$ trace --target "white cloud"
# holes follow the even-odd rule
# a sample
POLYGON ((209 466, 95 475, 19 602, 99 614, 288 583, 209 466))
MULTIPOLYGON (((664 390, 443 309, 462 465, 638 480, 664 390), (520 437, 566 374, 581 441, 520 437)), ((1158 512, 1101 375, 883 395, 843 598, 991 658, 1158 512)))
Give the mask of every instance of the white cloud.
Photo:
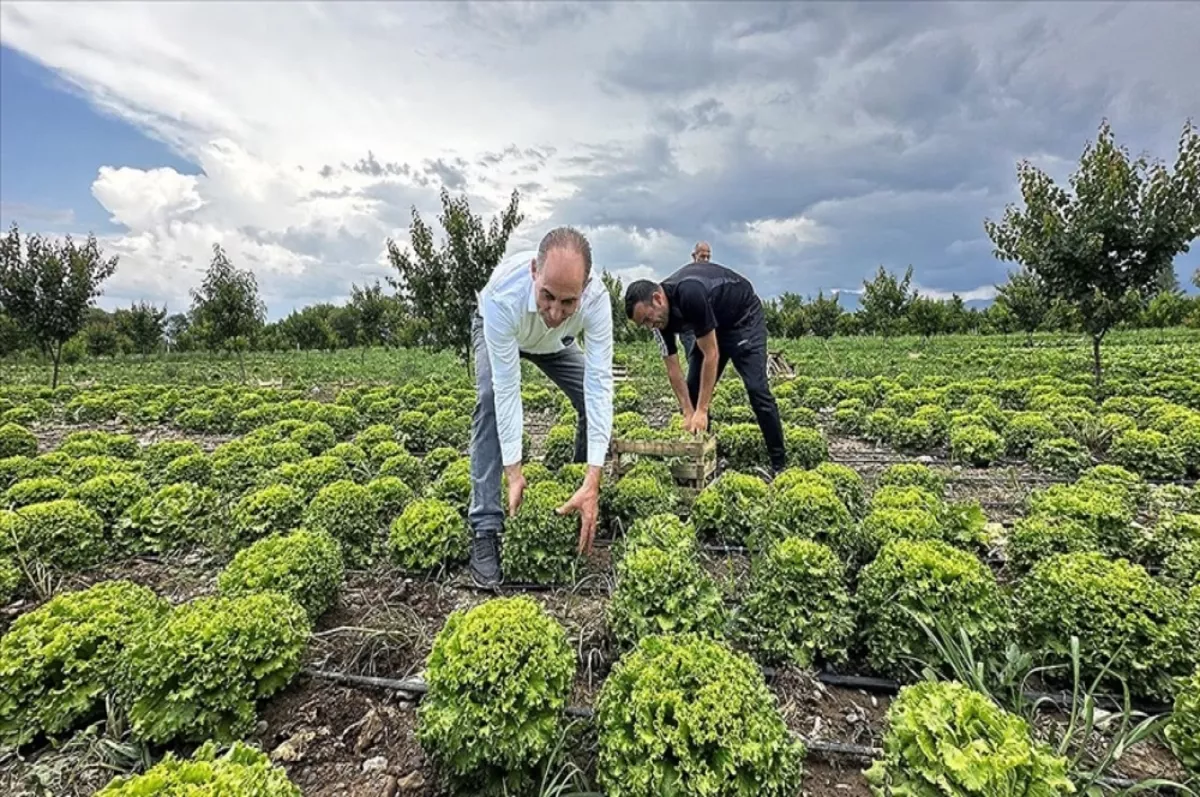
POLYGON ((754 248, 759 250, 780 249, 796 249, 825 242, 828 238, 828 231, 815 221, 804 216, 785 219, 765 219, 752 222, 746 225, 745 237, 754 248))
POLYGON ((96 199, 111 212, 113 221, 133 229, 140 229, 157 226, 174 219, 187 217, 205 203, 197 189, 198 178, 188 175, 182 175, 170 168, 144 170, 124 167, 118 168, 102 166, 91 190, 96 199))
POLYGON ((976 244, 981 214, 1003 207, 993 163, 1004 163, 1003 185, 1012 185, 1014 159, 1030 152, 1050 163, 1075 156, 1083 144, 1061 132, 1095 126, 1103 112, 1134 127, 1147 144, 1171 146, 1183 115, 1200 107, 1200 92, 1186 75, 1200 68, 1190 36, 1200 18, 1196 4, 1046 5, 793 6, 788 4, 344 3, 5 3, 0 6, 0 40, 53 69, 98 106, 164 141, 203 171, 197 177, 112 163, 99 170, 91 192, 126 232, 104 240, 123 262, 105 293, 107 303, 139 298, 183 303, 218 242, 237 264, 254 268, 274 317, 302 301, 341 300, 352 283, 385 274, 384 239, 405 239, 411 206, 434 216, 440 183, 462 184, 477 211, 490 216, 520 186, 527 218, 512 245, 533 245, 552 218, 586 227, 599 266, 624 276, 663 276, 686 262, 696 239, 712 241, 715 260, 749 269, 762 294, 856 284, 883 259, 893 266, 942 256, 939 276, 959 260, 974 284, 991 252, 976 244), (672 210, 674 224, 619 218, 609 205, 627 199, 672 210), (621 194, 578 196, 584 175, 601 178, 631 169, 621 194), (794 175, 777 175, 769 166, 790 161, 807 165, 794 175), (1052 110, 1070 114, 1069 127, 1044 116, 1052 110), (577 215, 553 217, 564 206, 577 215))
POLYGON ((994 299, 997 294, 995 285, 985 285, 962 291, 950 291, 933 288, 926 288, 914 282, 911 288, 923 296, 938 300, 950 300, 956 293, 964 302, 988 300, 994 299))

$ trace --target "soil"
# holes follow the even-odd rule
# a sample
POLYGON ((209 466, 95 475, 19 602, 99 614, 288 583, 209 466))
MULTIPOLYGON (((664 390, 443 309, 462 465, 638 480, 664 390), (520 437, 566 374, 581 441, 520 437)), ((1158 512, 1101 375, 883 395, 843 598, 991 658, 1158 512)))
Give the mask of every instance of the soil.
POLYGON ((869 764, 852 762, 846 759, 826 760, 816 759, 811 756, 805 762, 805 770, 802 785, 801 797, 826 797, 835 795, 847 797, 873 797, 862 771, 869 764))
POLYGON ((379 797, 386 794, 434 795, 437 776, 415 737, 416 715, 411 704, 406 705, 392 693, 340 686, 302 677, 267 705, 253 741, 269 752, 271 759, 283 766, 306 797, 379 797))

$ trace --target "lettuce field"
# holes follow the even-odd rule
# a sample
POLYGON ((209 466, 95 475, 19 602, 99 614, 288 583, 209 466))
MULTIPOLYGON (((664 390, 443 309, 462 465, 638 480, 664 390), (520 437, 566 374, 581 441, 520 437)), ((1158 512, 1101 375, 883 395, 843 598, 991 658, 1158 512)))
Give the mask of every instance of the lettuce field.
MULTIPOLYGON (((720 464, 716 478, 698 490, 677 483, 674 460, 646 457, 602 484, 600 538, 591 556, 577 554, 578 518, 555 516, 583 476, 572 458, 576 412, 535 369, 524 377, 527 494, 503 535, 504 586, 494 593, 475 589, 467 573, 468 440, 475 393, 466 367, 446 353, 388 350, 249 355, 245 361, 195 355, 69 362, 55 390, 44 365, 0 361, 0 793, 8 795, 536 795, 723 797, 830 795, 1030 797, 1077 794, 1196 794, 1200 779, 1200 332, 1114 332, 1104 343, 1104 382, 1093 383, 1090 348, 1077 337, 807 338, 773 344, 790 370, 772 379, 785 424, 790 468, 768 483, 764 442, 732 368, 719 383, 711 410, 720 464)), ((618 346, 614 438, 681 441, 681 424, 656 349, 618 346)))

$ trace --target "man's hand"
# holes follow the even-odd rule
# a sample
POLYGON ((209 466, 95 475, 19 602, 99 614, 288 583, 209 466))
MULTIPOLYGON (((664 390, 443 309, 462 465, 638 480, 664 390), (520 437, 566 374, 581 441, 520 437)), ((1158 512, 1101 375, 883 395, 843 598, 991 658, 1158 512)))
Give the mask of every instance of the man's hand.
POLYGON ((564 515, 578 512, 581 517, 581 527, 578 548, 579 554, 590 554, 598 520, 598 506, 600 475, 600 468, 590 466, 582 485, 565 504, 556 510, 557 514, 564 515))
POLYGON ((689 418, 685 418, 684 425, 685 431, 693 433, 703 433, 707 431, 708 425, 708 415, 707 410, 701 409, 696 409, 689 418))
POLYGON ((517 462, 505 468, 505 473, 508 480, 508 508, 510 517, 515 517, 521 505, 526 484, 522 469, 521 463, 517 462))

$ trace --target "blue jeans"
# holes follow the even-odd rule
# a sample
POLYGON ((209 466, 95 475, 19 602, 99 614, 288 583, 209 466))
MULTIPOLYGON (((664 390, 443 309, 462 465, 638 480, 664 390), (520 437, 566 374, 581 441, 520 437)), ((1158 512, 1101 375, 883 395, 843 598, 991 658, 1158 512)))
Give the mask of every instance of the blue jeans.
MULTIPOLYGON (((473 414, 470 449, 471 492, 467 520, 474 535, 498 534, 502 530, 505 514, 501 492, 503 467, 501 449, 497 431, 492 373, 484 338, 481 318, 476 313, 472 325, 472 344, 474 353, 477 396, 473 414)), ((584 385, 585 358, 577 343, 572 341, 563 350, 549 354, 521 353, 520 357, 533 363, 568 396, 578 415, 574 457, 574 462, 585 462, 587 455, 586 419, 584 385)))

